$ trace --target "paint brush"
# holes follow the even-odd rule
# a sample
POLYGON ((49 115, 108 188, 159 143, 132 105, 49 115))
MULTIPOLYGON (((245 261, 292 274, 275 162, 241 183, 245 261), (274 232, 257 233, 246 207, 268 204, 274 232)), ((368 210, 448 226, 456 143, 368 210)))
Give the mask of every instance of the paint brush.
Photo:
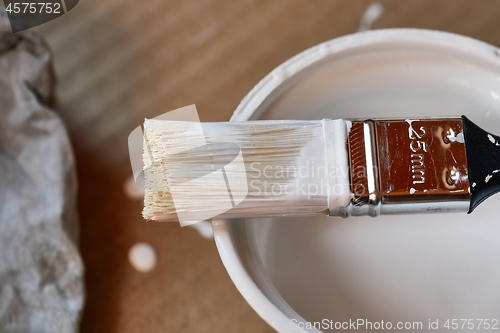
POLYGON ((330 119, 307 121, 285 120, 267 120, 240 122, 204 123, 158 120, 146 120, 144 124, 144 154, 145 198, 143 214, 144 219, 162 221, 180 221, 182 225, 210 219, 324 215, 345 217, 365 215, 430 213, 463 211, 470 213, 484 200, 500 190, 500 138, 483 130, 463 116, 455 118, 350 120, 330 119))

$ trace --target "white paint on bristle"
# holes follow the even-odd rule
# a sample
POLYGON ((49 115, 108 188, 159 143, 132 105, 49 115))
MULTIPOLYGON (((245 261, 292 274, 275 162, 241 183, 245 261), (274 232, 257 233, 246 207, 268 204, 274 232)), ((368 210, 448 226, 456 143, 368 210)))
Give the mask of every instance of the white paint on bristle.
MULTIPOLYGON (((216 218, 266 217, 291 215, 296 216, 307 216, 319 214, 328 214, 330 209, 348 204, 351 198, 348 169, 348 156, 346 146, 348 126, 344 120, 300 121, 291 120, 281 121, 225 122, 221 123, 202 123, 202 128, 207 142, 228 142, 236 144, 241 148, 246 172, 248 196, 239 204, 216 218)), ((183 218, 194 221, 203 219, 209 213, 215 211, 227 201, 228 195, 227 185, 218 181, 204 181, 192 186, 185 186, 182 192, 175 194, 175 204, 169 189, 169 184, 186 182, 195 178, 203 173, 207 166, 200 162, 200 156, 189 154, 173 159, 171 154, 181 152, 193 147, 193 140, 198 140, 199 123, 176 121, 146 120, 144 126, 145 147, 144 152, 145 187, 144 218, 159 221, 177 221, 177 214, 182 214, 183 218)), ((224 168, 228 179, 241 178, 243 170, 224 168)), ((226 158, 224 151, 213 151, 211 157, 215 163, 226 158)), ((243 193, 231 193, 236 196, 243 193)))

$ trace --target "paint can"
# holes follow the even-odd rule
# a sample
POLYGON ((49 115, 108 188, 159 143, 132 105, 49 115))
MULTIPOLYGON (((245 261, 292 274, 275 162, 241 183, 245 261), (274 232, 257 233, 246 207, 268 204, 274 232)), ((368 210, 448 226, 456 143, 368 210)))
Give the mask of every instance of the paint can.
MULTIPOLYGON (((215 240, 222 260, 232 280, 246 300, 260 316, 279 332, 302 332, 335 331, 346 322, 375 325, 390 322, 393 329, 399 323, 421 323, 420 331, 429 331, 429 324, 439 321, 440 330, 448 319, 459 318, 478 319, 482 318, 497 319, 500 308, 500 287, 497 282, 500 275, 500 224, 494 207, 500 205, 500 195, 489 199, 472 214, 445 214, 338 218, 295 218, 255 219, 213 222, 215 240)), ((413 29, 392 29, 363 32, 335 39, 309 49, 282 64, 265 77, 241 102, 231 120, 238 121, 253 119, 295 119, 456 116, 465 115, 489 132, 498 133, 500 128, 500 49, 467 37, 443 32, 413 29)), ((371 330, 369 326, 358 326, 361 331, 371 330)))

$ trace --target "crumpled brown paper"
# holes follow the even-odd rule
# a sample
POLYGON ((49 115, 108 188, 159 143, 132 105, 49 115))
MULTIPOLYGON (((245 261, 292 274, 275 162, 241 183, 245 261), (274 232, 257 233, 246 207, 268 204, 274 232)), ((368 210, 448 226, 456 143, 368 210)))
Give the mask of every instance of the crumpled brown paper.
POLYGON ((77 248, 76 182, 73 156, 67 133, 59 116, 48 106, 53 97, 54 79, 51 68, 51 53, 40 37, 31 31, 12 34, 5 12, 0 10, 0 332, 58 332, 77 332, 83 303, 83 266, 77 248))

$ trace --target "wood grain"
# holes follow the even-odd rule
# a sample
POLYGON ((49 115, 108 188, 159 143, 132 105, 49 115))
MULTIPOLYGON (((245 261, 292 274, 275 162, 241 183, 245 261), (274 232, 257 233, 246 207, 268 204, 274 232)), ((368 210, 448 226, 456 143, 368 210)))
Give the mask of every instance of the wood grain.
MULTIPOLYGON (((235 288, 220 261, 213 242, 201 238, 195 230, 170 224, 145 223, 140 217, 141 203, 124 197, 122 186, 130 171, 127 152, 127 135, 147 117, 152 117, 173 109, 195 103, 203 121, 226 121, 245 94, 269 71, 292 56, 320 42, 356 31, 362 14, 371 1, 353 0, 186 0, 182 1, 164 0, 135 1, 131 0, 82 0, 71 12, 38 28, 53 48, 59 83, 58 93, 63 117, 66 121, 75 146, 80 184, 81 250, 86 266, 87 301, 82 323, 82 332, 273 332, 247 304, 235 288), (134 242, 147 241, 154 245, 159 255, 159 266, 151 273, 138 273, 127 263, 127 252, 134 242)), ((414 27, 450 31, 480 39, 500 46, 500 7, 496 0, 469 1, 465 0, 381 0, 386 11, 373 28, 414 27)))

